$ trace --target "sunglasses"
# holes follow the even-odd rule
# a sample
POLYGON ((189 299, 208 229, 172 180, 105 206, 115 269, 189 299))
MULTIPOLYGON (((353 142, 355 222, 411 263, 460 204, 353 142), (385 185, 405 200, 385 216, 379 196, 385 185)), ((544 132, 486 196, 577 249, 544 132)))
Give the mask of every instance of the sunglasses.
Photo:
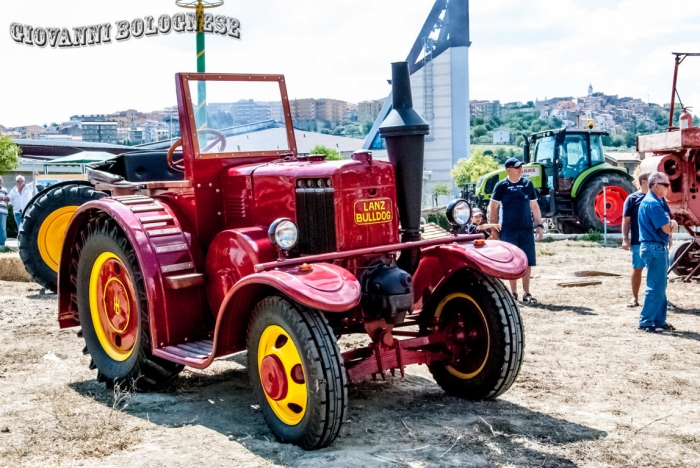
POLYGON ((656 183, 653 185, 659 185, 663 186, 667 188, 670 187, 670 183, 656 183))

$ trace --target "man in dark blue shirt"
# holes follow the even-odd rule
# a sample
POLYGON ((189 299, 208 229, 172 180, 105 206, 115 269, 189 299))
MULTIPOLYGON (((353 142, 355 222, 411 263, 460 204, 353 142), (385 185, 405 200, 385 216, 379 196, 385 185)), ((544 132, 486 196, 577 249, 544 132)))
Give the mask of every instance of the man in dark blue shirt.
POLYGON ((640 173, 637 179, 640 189, 626 198, 624 205, 622 228, 623 240, 622 249, 632 251, 632 267, 631 284, 633 297, 628 304, 628 307, 639 307, 638 296, 641 284, 644 265, 640 255, 640 248, 638 214, 640 204, 648 192, 648 179, 651 173, 649 171, 640 173))
MULTIPOLYGON (((543 233, 543 228, 540 211, 534 186, 529 180, 522 178, 522 168, 523 162, 515 158, 510 158, 505 163, 507 177, 495 185, 490 204, 490 224, 501 224, 501 231, 492 230, 492 237, 515 245, 524 251, 528 259, 528 268, 523 279, 523 303, 537 304, 536 299, 530 294, 529 287, 532 266, 536 266, 535 240, 533 230, 533 217, 535 221, 538 241, 542 239, 543 233)), ((509 280, 513 297, 517 300, 517 280, 509 280)))
POLYGON ((649 176, 649 192, 641 202, 638 213, 640 242, 641 240, 640 255, 647 269, 647 284, 644 303, 640 314, 639 328, 650 333, 658 333, 675 328, 666 322, 667 308, 666 288, 667 284, 668 256, 668 246, 670 235, 677 226, 676 222, 670 219, 668 207, 664 199, 669 190, 670 184, 667 174, 655 172, 649 176))

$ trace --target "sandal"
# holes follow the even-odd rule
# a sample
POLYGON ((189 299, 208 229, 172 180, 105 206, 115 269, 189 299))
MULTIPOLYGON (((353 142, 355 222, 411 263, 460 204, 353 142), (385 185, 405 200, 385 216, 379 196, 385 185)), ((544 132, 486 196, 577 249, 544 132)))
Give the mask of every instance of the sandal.
POLYGON ((523 300, 522 298, 523 303, 527 304, 534 305, 538 304, 538 301, 529 293, 525 293, 523 296, 523 300))
POLYGON ((633 298, 627 304, 627 306, 628 308, 639 307, 639 304, 637 300, 633 298))
POLYGON ((666 331, 676 331, 676 328, 672 325, 667 323, 666 325, 659 327, 656 328, 661 328, 666 331))
POLYGON ((511 295, 514 301, 517 302, 518 302, 518 294, 514 292, 511 292, 511 295))

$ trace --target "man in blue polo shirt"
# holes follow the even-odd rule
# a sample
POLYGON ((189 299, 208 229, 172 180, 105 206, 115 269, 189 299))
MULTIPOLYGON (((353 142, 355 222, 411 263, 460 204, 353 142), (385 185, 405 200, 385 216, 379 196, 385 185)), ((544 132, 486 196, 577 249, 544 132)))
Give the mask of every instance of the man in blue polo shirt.
POLYGON ((674 330, 674 327, 666 322, 667 308, 667 299, 666 294, 668 262, 668 252, 667 248, 670 235, 677 226, 676 222, 670 219, 668 206, 664 198, 668 193, 670 185, 667 174, 655 172, 649 176, 649 191, 641 203, 638 212, 640 243, 640 255, 647 269, 647 285, 643 307, 640 314, 639 328, 649 333, 660 333, 666 330, 674 330))
MULTIPOLYGON (((529 283, 531 272, 531 267, 536 266, 535 235, 533 231, 533 217, 535 222, 538 241, 542 240, 543 234, 543 228, 539 206, 537 202, 537 194, 533 184, 527 179, 522 178, 523 168, 523 162, 515 158, 510 158, 505 163, 507 177, 496 184, 490 201, 490 224, 501 224, 501 230, 492 229, 492 237, 515 245, 524 251, 528 260, 528 268, 525 275, 522 279, 524 294, 522 299, 525 304, 537 304, 536 299, 530 294, 529 283), (497 222, 500 216, 501 222, 497 222)), ((517 300, 517 280, 510 280, 511 291, 514 299, 517 300)))

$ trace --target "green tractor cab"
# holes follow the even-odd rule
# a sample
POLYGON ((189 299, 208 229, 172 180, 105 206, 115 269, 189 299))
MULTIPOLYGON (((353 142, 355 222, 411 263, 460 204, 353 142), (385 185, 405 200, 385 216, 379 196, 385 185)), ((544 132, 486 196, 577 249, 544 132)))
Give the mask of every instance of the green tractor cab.
MULTIPOLYGON (((636 190, 632 178, 625 170, 606 163, 601 139, 608 132, 563 128, 535 133, 525 139, 523 177, 532 181, 538 193, 538 200, 543 218, 550 219, 554 227, 564 233, 586 232, 590 230, 603 231, 605 219, 608 232, 620 232, 623 218, 623 205, 627 196, 636 190)), ((472 204, 486 210, 496 183, 506 177, 505 168, 485 174, 475 183, 464 185, 462 196, 472 204)))

